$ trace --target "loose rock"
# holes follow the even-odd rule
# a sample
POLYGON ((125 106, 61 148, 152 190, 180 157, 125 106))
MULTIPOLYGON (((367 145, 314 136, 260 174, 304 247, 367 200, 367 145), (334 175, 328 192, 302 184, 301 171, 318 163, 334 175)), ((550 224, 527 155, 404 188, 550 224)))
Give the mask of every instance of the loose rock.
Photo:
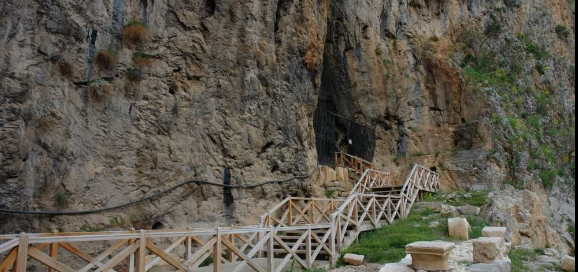
POLYGON ((503 260, 506 258, 504 250, 505 246, 502 238, 494 237, 490 238, 484 237, 473 241, 474 247, 474 263, 485 263, 489 264, 497 260, 503 260))
POLYGON ((560 268, 564 271, 575 271, 575 257, 565 256, 562 260, 560 266, 560 268))
POLYGON ((358 266, 359 266, 363 265, 365 258, 365 256, 353 254, 346 254, 343 258, 344 262, 349 265, 358 266))

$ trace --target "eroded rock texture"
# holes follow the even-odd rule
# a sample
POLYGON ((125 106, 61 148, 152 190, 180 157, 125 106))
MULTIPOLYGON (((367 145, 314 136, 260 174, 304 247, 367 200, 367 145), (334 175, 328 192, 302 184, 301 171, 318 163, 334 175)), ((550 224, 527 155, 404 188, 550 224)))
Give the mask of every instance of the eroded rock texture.
MULTIPOLYGON (((301 0, 178 0, 158 1, 150 0, 62 1, 0 0, 0 206, 28 210, 87 210, 119 204, 151 194, 192 178, 224 183, 225 168, 231 169, 232 184, 244 184, 310 173, 318 166, 312 115, 320 103, 344 116, 376 128, 377 140, 375 160, 382 168, 393 170, 401 183, 415 161, 442 172, 446 189, 499 189, 507 181, 519 182, 528 189, 543 192, 544 171, 559 172, 555 184, 573 183, 574 139, 547 133, 546 126, 557 122, 558 131, 573 134, 575 105, 574 71, 574 15, 569 1, 425 0, 301 0), (133 46, 122 40, 123 27, 135 19, 147 25, 148 39, 144 44, 133 46), (499 60, 491 78, 465 67, 474 54, 479 65, 486 53, 499 60), (543 135, 517 135, 541 107, 548 109, 538 119, 543 135), (115 52, 118 63, 111 69, 103 69, 94 61, 99 52, 108 49, 115 52), (507 85, 495 84, 495 78, 513 70, 517 71, 507 85), (547 57, 538 54, 542 48, 549 53, 547 57), (550 160, 553 152, 561 161, 550 160), (519 96, 507 96, 506 89, 519 96)), ((232 199, 219 187, 187 185, 160 199, 111 213, 70 217, 16 217, 0 215, 2 232, 114 227, 131 224, 138 228, 255 224, 259 215, 287 195, 323 195, 310 178, 251 190, 232 190, 232 199)), ((554 186, 550 194, 561 208, 573 203, 573 187, 554 186)))

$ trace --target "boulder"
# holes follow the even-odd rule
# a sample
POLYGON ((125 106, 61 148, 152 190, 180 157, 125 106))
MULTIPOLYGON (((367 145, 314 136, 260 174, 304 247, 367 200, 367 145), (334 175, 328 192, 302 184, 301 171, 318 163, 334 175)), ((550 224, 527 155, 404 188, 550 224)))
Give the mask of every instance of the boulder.
POLYGON ((457 217, 460 215, 456 207, 444 205, 441 213, 442 217, 447 218, 452 218, 457 217))
POLYGON ((466 205, 468 206, 463 206, 458 208, 458 211, 463 215, 471 215, 476 216, 480 214, 481 210, 479 207, 472 206, 470 205, 466 205))
POLYGON ((505 239, 507 231, 507 228, 503 227, 487 227, 482 230, 483 237, 496 237, 503 238, 505 239))
POLYGON ((575 257, 566 256, 564 257, 563 257, 561 261, 560 268, 564 271, 575 271, 575 257))
POLYGON ((504 240, 498 237, 483 237, 473 241, 474 249, 474 263, 483 263, 490 264, 495 261, 499 260, 503 260, 507 258, 506 256, 504 240))
POLYGON ((418 270, 435 271, 446 271, 450 270, 449 261, 450 254, 456 245, 454 243, 442 242, 417 242, 411 244, 406 247, 407 253, 411 255, 413 263, 412 265, 414 269, 418 270))
POLYGON ((471 227, 467 219, 461 218, 450 218, 452 219, 448 219, 449 230, 449 234, 451 238, 454 238, 464 240, 469 240, 469 232, 471 227))
POLYGON ((355 266, 359 266, 363 265, 365 258, 365 256, 353 254, 346 254, 343 258, 344 262, 349 265, 355 266))
POLYGON ((415 272, 415 270, 411 268, 406 265, 399 263, 401 264, 387 264, 382 268, 381 268, 380 272, 415 272))

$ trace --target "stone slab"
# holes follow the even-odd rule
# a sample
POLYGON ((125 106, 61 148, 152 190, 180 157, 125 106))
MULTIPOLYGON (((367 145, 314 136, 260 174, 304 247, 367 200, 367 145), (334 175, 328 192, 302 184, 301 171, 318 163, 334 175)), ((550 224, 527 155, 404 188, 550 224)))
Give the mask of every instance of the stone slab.
POLYGON ((346 254, 343 258, 344 262, 349 265, 355 266, 359 266, 363 265, 365 260, 365 256, 353 254, 346 254))
POLYGON ((446 242, 438 241, 433 242, 417 242, 406 246, 407 252, 413 256, 413 253, 422 254, 436 255, 440 256, 444 256, 450 253, 456 247, 455 243, 446 242))
POLYGON ((484 237, 496 237, 505 238, 507 232, 507 228, 503 227, 487 227, 482 230, 483 236, 484 237))
POLYGON ((380 272, 415 272, 415 270, 406 265, 402 264, 386 264, 385 266, 381 268, 380 272))

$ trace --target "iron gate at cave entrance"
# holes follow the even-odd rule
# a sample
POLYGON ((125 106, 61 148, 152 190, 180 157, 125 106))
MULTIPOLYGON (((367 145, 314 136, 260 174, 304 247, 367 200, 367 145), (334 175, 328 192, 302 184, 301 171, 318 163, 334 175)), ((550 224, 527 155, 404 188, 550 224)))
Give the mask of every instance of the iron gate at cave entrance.
POLYGON ((344 152, 361 158, 371 162, 373 159, 376 147, 376 138, 375 127, 372 128, 339 115, 329 110, 322 107, 318 107, 315 113, 314 120, 314 124, 316 139, 316 145, 318 156, 318 161, 320 165, 334 165, 335 152, 344 152))

